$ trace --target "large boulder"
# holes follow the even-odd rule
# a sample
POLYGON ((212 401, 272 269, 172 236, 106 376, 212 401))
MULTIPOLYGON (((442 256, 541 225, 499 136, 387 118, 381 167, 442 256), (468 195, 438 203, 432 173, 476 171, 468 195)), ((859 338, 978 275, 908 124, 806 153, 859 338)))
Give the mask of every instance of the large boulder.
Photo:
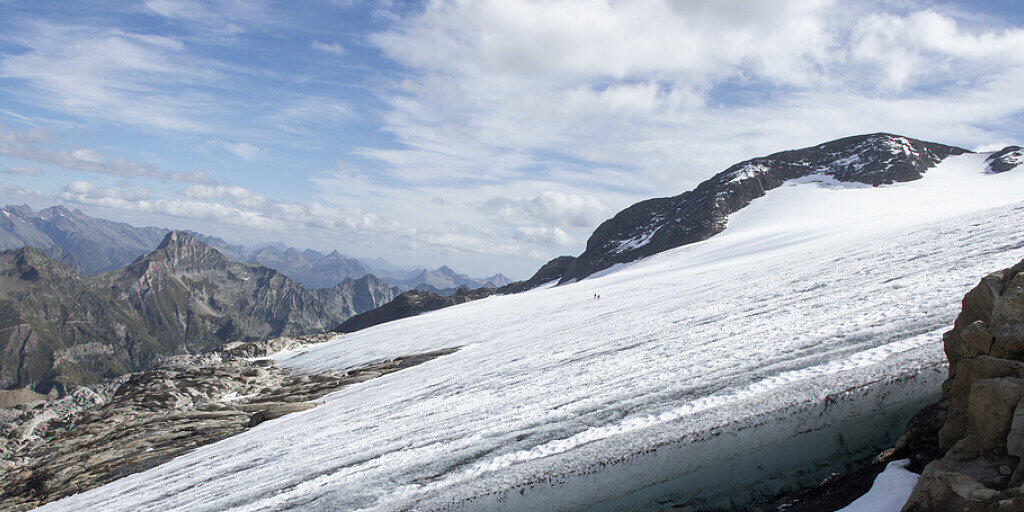
POLYGON ((1024 512, 1024 393, 1024 260, 1013 267, 988 275, 964 297, 962 310, 951 330, 944 335, 944 348, 950 363, 950 374, 943 387, 943 400, 947 408, 945 421, 938 433, 937 444, 943 456, 926 465, 903 512, 1024 512))

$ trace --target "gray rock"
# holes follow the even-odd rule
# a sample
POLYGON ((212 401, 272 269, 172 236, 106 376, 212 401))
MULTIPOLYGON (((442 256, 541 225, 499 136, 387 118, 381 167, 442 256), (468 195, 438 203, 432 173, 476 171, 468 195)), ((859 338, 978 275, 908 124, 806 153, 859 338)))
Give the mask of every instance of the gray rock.
POLYGON ((1019 146, 1008 146, 994 153, 986 159, 990 173, 1000 173, 1009 171, 1020 165, 1024 160, 1024 149, 1019 146))
POLYGON ((1015 406, 1010 428, 1009 432, 1006 438, 1006 450, 1007 454, 1020 458, 1024 458, 1024 397, 1015 406))
POLYGON ((316 407, 318 398, 345 385, 379 377, 455 351, 452 349, 397 358, 346 371, 307 375, 292 374, 268 360, 241 359, 237 354, 255 354, 310 341, 294 339, 232 344, 229 350, 212 354, 170 357, 155 368, 92 386, 79 387, 57 400, 0 409, 0 506, 4 511, 25 511, 72 494, 78 493, 160 464, 191 449, 220 440, 275 418, 316 407))

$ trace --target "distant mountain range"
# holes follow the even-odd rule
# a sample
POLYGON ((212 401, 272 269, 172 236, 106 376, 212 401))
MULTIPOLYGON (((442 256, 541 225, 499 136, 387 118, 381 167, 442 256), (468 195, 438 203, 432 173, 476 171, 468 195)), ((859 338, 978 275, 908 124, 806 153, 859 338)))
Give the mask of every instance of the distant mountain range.
POLYGON ((447 266, 442 266, 434 270, 419 269, 403 273, 398 272, 390 274, 385 280, 391 284, 405 290, 411 290, 424 291, 443 294, 450 294, 463 287, 473 289, 485 287, 490 288, 496 288, 507 285, 512 281, 501 273, 485 278, 473 278, 459 273, 447 266))
POLYGON ((122 223, 87 216, 79 210, 72 210, 62 205, 35 211, 24 205, 16 206, 10 205, 0 209, 0 250, 17 249, 26 246, 35 247, 81 273, 91 275, 123 267, 142 255, 152 251, 167 233, 167 229, 151 227, 137 227, 122 223))
POLYGON ((199 239, 211 247, 215 248, 235 261, 256 262, 277 270, 309 288, 324 288, 336 285, 343 279, 361 277, 374 273, 368 266, 358 259, 348 257, 336 250, 326 254, 310 249, 301 250, 278 243, 266 244, 253 248, 228 243, 220 238, 193 233, 199 239))
MULTIPOLYGON (((0 210, 0 250, 17 249, 26 246, 35 247, 83 275, 93 275, 122 268, 140 256, 153 250, 170 230, 156 227, 140 227, 89 216, 79 210, 60 205, 36 211, 25 205, 8 205, 0 210)), ((483 278, 474 278, 458 273, 445 265, 433 271, 424 268, 403 269, 380 258, 363 260, 347 256, 336 250, 326 254, 310 249, 298 249, 279 243, 270 243, 252 247, 228 243, 221 238, 190 232, 199 240, 235 261, 257 263, 279 271, 307 288, 326 288, 335 286, 347 279, 373 275, 402 290, 418 289, 440 293, 450 293, 460 286, 475 288, 484 286, 499 287, 511 281, 501 274, 483 278)))
POLYGON ((162 355, 210 352, 231 341, 247 341, 327 331, 352 316, 387 304, 400 292, 374 277, 347 278, 334 287, 309 290, 277 271, 259 264, 235 262, 187 232, 168 232, 155 250, 120 269, 89 277, 29 246, 0 253, 0 388, 28 386, 39 392, 102 379, 149 367, 162 355))

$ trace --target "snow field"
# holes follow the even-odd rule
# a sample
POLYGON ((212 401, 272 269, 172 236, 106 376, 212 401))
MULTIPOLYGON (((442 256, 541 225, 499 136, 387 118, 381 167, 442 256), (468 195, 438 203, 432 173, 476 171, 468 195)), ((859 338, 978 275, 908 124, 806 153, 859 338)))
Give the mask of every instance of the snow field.
MULTIPOLYGON (((940 336, 958 312, 962 295, 986 273, 1009 266, 1023 258, 1024 173, 983 174, 984 154, 949 158, 917 182, 874 189, 803 180, 775 190, 732 217, 726 232, 704 242, 671 250, 577 283, 507 296, 497 296, 385 324, 282 356, 281 364, 302 371, 343 369, 386 358, 458 346, 459 352, 330 394, 318 408, 280 418, 147 471, 46 506, 42 510, 182 511, 375 510, 520 510, 543 502, 565 510, 606 509, 689 499, 690 492, 714 493, 707 471, 757 450, 784 447, 818 431, 818 443, 867 428, 875 412, 893 419, 872 428, 890 429, 942 380, 944 364, 940 336), (836 431, 844 415, 864 419, 836 431)), ((850 455, 840 450, 813 463, 788 451, 767 453, 799 474, 802 464, 830 464, 850 455)), ((777 486, 784 467, 766 468, 777 486)))

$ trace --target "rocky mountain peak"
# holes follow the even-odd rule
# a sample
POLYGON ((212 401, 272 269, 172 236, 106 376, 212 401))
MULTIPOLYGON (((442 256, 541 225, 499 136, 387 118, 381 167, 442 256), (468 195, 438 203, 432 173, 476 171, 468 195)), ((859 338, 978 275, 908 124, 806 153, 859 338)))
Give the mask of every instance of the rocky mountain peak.
POLYGON ((588 240, 586 249, 566 270, 560 282, 580 279, 618 263, 628 262, 676 247, 704 240, 724 230, 728 216, 790 180, 816 176, 827 177, 836 181, 878 186, 921 179, 926 171, 948 157, 969 152, 965 149, 888 133, 873 133, 842 138, 805 148, 783 151, 737 163, 688 191, 676 196, 646 200, 627 208, 599 226, 588 240))
POLYGON ((814 146, 795 150, 784 151, 742 162, 715 176, 712 180, 722 181, 727 178, 731 181, 742 181, 774 173, 793 174, 792 179, 812 174, 819 174, 832 177, 839 181, 862 183, 875 186, 919 179, 926 170, 951 155, 967 153, 966 149, 918 140, 903 136, 886 133, 876 133, 838 139, 814 146))
POLYGON ((187 270, 218 269, 225 268, 231 262, 227 257, 198 240, 195 236, 184 231, 175 230, 168 233, 154 251, 138 259, 128 269, 144 271, 155 265, 175 271, 187 270))
POLYGON ((72 210, 65 205, 61 204, 43 209, 38 212, 40 216, 45 219, 58 219, 62 218, 67 219, 77 219, 85 214, 79 209, 72 210))
POLYGON ((31 207, 27 205, 24 204, 20 205, 8 205, 4 207, 2 211, 9 215, 13 215, 21 217, 26 217, 32 215, 33 211, 31 207))

